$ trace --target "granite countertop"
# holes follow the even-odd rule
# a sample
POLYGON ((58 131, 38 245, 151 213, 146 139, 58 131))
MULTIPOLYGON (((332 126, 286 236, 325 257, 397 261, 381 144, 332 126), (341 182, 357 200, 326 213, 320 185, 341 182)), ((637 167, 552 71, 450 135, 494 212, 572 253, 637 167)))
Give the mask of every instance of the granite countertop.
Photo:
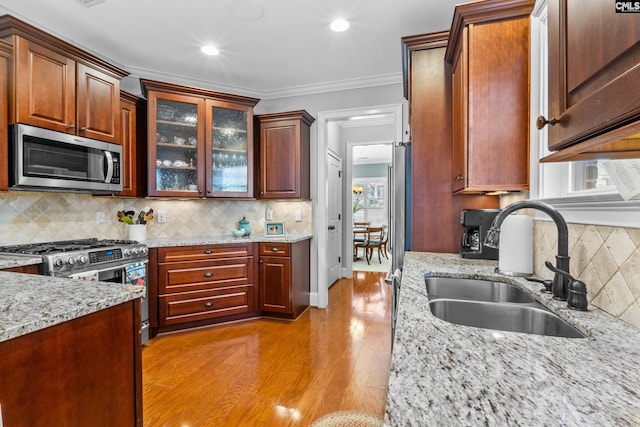
POLYGON ((178 246, 202 245, 213 244, 225 244, 255 242, 279 242, 292 243, 312 239, 312 234, 287 234, 282 237, 268 237, 256 233, 245 237, 235 237, 231 235, 178 237, 154 238, 145 240, 144 243, 150 248, 178 246))
POLYGON ((496 261, 467 260, 453 254, 406 252, 399 302, 385 419, 385 424, 390 426, 557 425, 640 425, 640 332, 590 305, 588 313, 569 310, 564 303, 539 292, 540 284, 495 273, 496 261), (588 336, 584 338, 563 338, 490 330, 457 325, 438 319, 429 311, 424 276, 465 277, 502 281, 517 285, 588 336))
POLYGON ((144 296, 144 288, 139 286, 58 278, 47 276, 5 272, 0 272, 0 342, 8 340, 95 312, 144 296))
POLYGON ((18 255, 14 256, 8 255, 0 255, 0 270, 31 265, 36 265, 42 263, 42 256, 22 256, 18 255))

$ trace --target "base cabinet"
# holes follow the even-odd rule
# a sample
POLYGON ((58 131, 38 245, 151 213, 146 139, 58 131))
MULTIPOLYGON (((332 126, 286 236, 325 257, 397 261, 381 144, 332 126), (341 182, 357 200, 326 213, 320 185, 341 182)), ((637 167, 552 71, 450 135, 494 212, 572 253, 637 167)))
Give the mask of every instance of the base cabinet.
POLYGON ((2 421, 5 426, 66 426, 70 427, 99 426, 142 426, 142 384, 140 318, 140 300, 134 300, 0 343, 0 352, 2 359, 0 366, 0 400, 2 412, 2 421))
POLYGON ((259 258, 260 308, 264 314, 278 317, 297 318, 309 305, 310 280, 309 271, 309 240, 293 243, 276 242, 259 244, 259 258))
POLYGON ((168 330, 251 317, 258 315, 257 298, 254 283, 254 269, 253 244, 205 245, 163 248, 157 249, 157 279, 158 323, 159 331, 168 330))

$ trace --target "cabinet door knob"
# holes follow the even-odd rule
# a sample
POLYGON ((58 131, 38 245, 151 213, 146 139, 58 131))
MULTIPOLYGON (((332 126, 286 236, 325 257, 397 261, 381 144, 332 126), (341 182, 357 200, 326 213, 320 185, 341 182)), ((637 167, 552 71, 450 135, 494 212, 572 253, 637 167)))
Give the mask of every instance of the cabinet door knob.
POLYGON ((75 124, 71 124, 70 126, 69 124, 69 129, 75 129, 76 125, 75 127, 75 124))
POLYGON ((213 306, 213 303, 212 302, 208 302, 203 305, 208 308, 213 306))
POLYGON ((552 119, 548 120, 543 116, 541 115, 537 117, 536 122, 536 128, 539 130, 543 129, 548 123, 551 127, 560 121, 555 118, 550 118, 552 119))
POLYGON ((86 131, 86 127, 82 127, 81 126, 80 131, 84 131, 82 132, 86 131))
POLYGON ((208 249, 203 252, 206 254, 213 254, 213 250, 209 249, 208 249))
POLYGON ((278 248, 276 247, 274 247, 270 250, 273 252, 278 252, 278 248))
POLYGON ((464 179, 462 174, 460 174, 455 177, 456 181, 462 181, 464 179))
POLYGON ((213 276, 213 274, 214 273, 208 272, 204 274, 204 277, 208 277, 208 278, 213 276))

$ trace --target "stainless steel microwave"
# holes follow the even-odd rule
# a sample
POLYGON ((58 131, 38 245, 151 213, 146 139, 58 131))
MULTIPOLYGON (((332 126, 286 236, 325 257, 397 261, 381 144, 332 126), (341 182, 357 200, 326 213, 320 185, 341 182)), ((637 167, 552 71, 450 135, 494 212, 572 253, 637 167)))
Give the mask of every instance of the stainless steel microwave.
POLYGON ((118 145, 22 124, 15 124, 10 127, 10 159, 11 163, 10 188, 17 190, 50 191, 65 192, 69 191, 99 194, 109 194, 122 191, 121 170, 122 147, 118 145))

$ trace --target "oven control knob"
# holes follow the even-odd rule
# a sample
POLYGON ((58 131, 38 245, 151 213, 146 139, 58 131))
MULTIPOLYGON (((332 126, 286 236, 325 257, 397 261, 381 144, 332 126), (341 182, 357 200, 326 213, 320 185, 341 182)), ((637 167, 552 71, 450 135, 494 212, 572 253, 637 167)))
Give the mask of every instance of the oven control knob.
POLYGON ((63 260, 58 258, 54 261, 54 265, 59 268, 61 268, 62 267, 64 263, 63 264, 63 260))
POLYGON ((67 264, 70 266, 73 266, 75 262, 75 258, 71 257, 70 256, 67 260, 67 264))
POLYGON ((127 256, 131 256, 132 254, 132 250, 127 248, 127 249, 124 250, 124 255, 127 256))
POLYGON ((80 255, 82 256, 79 256, 77 261, 78 261, 79 264, 85 264, 88 260, 86 256, 84 255, 80 255))
POLYGON ((141 254, 143 255, 147 255, 148 253, 148 248, 145 246, 140 249, 141 254))
POLYGON ((134 248, 132 249, 133 255, 137 256, 138 254, 139 256, 139 250, 138 248, 134 248))

